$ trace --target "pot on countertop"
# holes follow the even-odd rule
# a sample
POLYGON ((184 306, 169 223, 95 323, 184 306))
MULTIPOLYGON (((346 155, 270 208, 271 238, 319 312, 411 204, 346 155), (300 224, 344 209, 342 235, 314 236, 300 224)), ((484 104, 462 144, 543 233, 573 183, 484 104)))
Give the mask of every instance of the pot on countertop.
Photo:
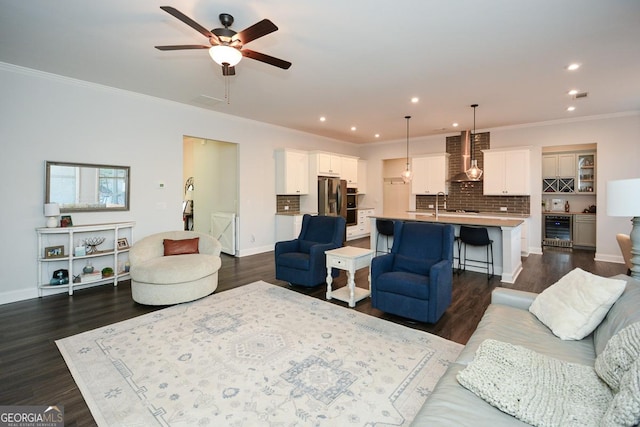
POLYGON ((585 209, 584 209, 583 213, 596 213, 596 205, 592 205, 585 209))

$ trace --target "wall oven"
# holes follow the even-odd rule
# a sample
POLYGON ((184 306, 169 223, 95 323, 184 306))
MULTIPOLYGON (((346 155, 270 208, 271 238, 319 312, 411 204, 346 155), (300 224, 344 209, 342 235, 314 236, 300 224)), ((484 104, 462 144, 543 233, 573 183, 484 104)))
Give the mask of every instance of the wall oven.
POLYGON ((572 222, 573 216, 569 214, 565 215, 557 214, 552 215, 544 215, 543 228, 544 237, 543 241, 543 245, 547 246, 568 247, 572 247, 572 222))
POLYGON ((357 188, 347 188, 347 197, 346 195, 347 200, 346 225, 349 226, 357 225, 358 218, 357 217, 357 188))

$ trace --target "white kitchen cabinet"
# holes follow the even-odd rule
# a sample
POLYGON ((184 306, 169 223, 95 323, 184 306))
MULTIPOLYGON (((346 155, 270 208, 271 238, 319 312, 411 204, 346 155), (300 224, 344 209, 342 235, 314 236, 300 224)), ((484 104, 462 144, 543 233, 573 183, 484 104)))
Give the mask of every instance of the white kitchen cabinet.
POLYGON ((342 164, 342 157, 338 155, 330 153, 317 153, 317 169, 319 175, 328 176, 340 176, 341 172, 342 164))
POLYGON ((340 178, 346 180, 348 188, 358 188, 358 159, 354 157, 341 157, 341 167, 340 178))
POLYGON ((530 195, 530 149, 519 149, 497 150, 483 150, 484 167, 483 182, 483 191, 484 195, 499 195, 503 196, 524 195, 530 195))
POLYGON ((584 215, 578 214, 574 215, 573 232, 573 243, 574 247, 578 246, 583 247, 596 248, 596 216, 592 214, 586 214, 584 215))
POLYGON ((296 214, 290 215, 284 214, 280 214, 276 216, 276 241, 285 241, 292 240, 298 238, 301 230, 302 224, 303 214, 296 214))
POLYGON ((358 194, 366 194, 367 190, 367 161, 358 159, 358 184, 357 186, 358 190, 358 194))
POLYGON ((542 174, 543 178, 568 177, 575 177, 576 173, 576 155, 573 153, 562 153, 558 154, 545 154, 542 158, 542 174))
POLYGON ((276 150, 275 154, 276 162, 276 195, 301 195, 309 193, 309 175, 308 170, 309 164, 308 155, 306 152, 287 149, 276 150))
POLYGON ((370 228, 370 216, 373 216, 375 212, 374 209, 358 209, 357 224, 352 226, 347 227, 347 240, 351 240, 364 237, 369 236, 371 231, 370 228))
POLYGON ((573 153, 561 153, 557 154, 546 154, 542 156, 542 163, 543 193, 573 193, 575 190, 576 164, 576 155, 573 153))
POLYGON ((448 174, 449 153, 426 156, 414 157, 411 160, 413 177, 411 183, 411 190, 412 194, 421 195, 430 194, 434 195, 440 192, 448 193, 446 182, 448 174))
POLYGON ((40 297, 44 290, 67 289, 69 295, 73 295, 74 288, 92 285, 111 283, 115 286, 122 280, 129 279, 128 254, 130 246, 133 242, 132 230, 136 222, 118 222, 111 223, 52 228, 37 228, 38 247, 37 264, 37 286, 40 297), (50 283, 54 273, 59 270, 66 270, 68 274, 68 283, 58 284, 50 283), (88 253, 86 243, 93 239, 100 239, 101 243, 95 246, 95 252, 88 253), (101 274, 102 269, 107 267, 112 268, 112 275, 106 277, 101 274), (93 274, 82 270, 87 266, 91 266, 93 274))

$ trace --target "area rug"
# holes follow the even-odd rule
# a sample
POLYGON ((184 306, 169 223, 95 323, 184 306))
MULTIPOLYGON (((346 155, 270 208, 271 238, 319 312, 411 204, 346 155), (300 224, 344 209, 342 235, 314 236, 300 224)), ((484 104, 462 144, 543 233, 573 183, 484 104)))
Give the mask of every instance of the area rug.
POLYGON ((216 294, 192 303, 178 305, 56 341, 57 345, 98 425, 105 426, 356 426, 408 425, 433 389, 437 381, 462 349, 461 345, 427 333, 399 325, 261 281, 216 294))

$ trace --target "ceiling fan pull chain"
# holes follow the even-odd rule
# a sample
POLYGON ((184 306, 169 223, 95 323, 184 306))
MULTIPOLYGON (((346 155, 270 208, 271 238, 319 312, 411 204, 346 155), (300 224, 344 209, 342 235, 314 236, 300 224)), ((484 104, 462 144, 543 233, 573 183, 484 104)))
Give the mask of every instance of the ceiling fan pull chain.
POLYGON ((225 84, 225 99, 227 100, 227 104, 230 104, 229 87, 229 76, 227 75, 224 76, 225 84))

